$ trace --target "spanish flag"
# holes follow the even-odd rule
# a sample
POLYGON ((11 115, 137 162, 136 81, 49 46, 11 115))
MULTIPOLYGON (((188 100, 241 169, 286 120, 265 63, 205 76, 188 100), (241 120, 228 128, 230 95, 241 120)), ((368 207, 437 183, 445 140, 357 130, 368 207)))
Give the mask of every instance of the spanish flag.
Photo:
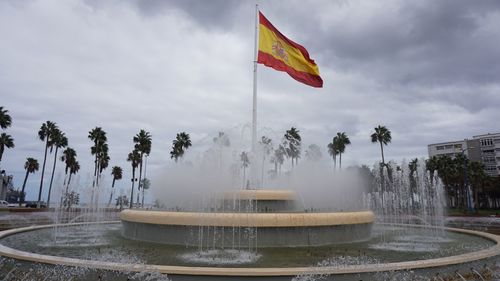
POLYGON ((310 58, 306 49, 302 46, 294 42, 286 37, 271 24, 260 11, 259 14, 259 35, 258 58, 257 62, 265 65, 279 71, 287 72, 294 79, 307 85, 320 88, 324 85, 320 76, 318 67, 314 61, 310 58))

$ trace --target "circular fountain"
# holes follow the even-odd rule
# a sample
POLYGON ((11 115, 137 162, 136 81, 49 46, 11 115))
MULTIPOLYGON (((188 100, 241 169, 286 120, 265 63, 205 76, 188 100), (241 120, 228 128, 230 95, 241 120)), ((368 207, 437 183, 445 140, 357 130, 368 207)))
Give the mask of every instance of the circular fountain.
POLYGON ((123 227, 123 235, 127 238, 144 241, 175 245, 198 246, 208 245, 214 248, 226 247, 232 249, 246 248, 279 247, 299 247, 320 246, 350 242, 366 241, 370 236, 374 215, 372 211, 307 213, 298 211, 294 192, 279 190, 244 190, 224 194, 217 204, 211 208, 212 212, 195 212, 128 210, 123 211, 120 215, 123 227))
MULTIPOLYGON (((54 280, 58 280, 60 268, 70 268, 71 276, 78 272, 82 280, 97 279, 105 280, 146 279, 146 275, 130 275, 147 273, 149 280, 164 280, 165 275, 172 280, 250 280, 368 280, 412 280, 422 277, 433 280, 466 280, 476 278, 487 280, 498 271, 498 257, 500 253, 500 238, 496 235, 476 231, 446 228, 439 224, 442 208, 438 206, 440 186, 435 180, 430 193, 428 182, 423 181, 411 192, 418 193, 413 202, 408 199, 410 187, 404 182, 402 174, 392 179, 384 179, 387 190, 363 194, 365 209, 331 210, 305 207, 299 193, 286 190, 242 190, 217 193, 204 200, 204 204, 191 209, 149 210, 126 210, 120 213, 120 221, 76 223, 27 227, 0 232, 0 255, 16 262, 12 269, 44 265, 48 268, 41 276, 55 271, 54 280), (152 279, 153 273, 157 273, 157 279, 152 279)), ((9 266, 2 266, 0 272, 5 269, 9 266)))

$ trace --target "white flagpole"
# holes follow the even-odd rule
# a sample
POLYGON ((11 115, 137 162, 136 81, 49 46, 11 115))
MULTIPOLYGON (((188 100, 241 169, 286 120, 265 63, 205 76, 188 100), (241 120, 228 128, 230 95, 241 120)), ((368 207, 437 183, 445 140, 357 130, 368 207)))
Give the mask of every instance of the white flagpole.
POLYGON ((251 183, 252 187, 256 188, 256 179, 257 169, 256 165, 257 139, 257 70, 258 48, 258 32, 259 22, 258 18, 259 14, 258 4, 256 4, 255 11, 255 27, 254 50, 254 66, 253 75, 254 73, 253 82, 253 100, 252 123, 252 150, 253 160, 251 164, 251 183))

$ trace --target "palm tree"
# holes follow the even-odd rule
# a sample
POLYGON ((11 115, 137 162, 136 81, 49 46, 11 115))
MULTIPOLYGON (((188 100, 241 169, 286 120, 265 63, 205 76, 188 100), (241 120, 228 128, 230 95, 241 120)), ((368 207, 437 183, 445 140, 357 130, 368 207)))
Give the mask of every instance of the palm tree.
POLYGON ((391 135, 391 131, 384 126, 379 126, 373 129, 376 131, 371 135, 371 139, 372 143, 374 143, 379 142, 380 144, 382 159, 382 164, 385 165, 384 154, 383 149, 383 145, 386 145, 391 142, 392 138, 391 135))
POLYGON ((142 199, 141 206, 145 207, 144 206, 144 202, 145 190, 148 190, 150 188, 151 184, 149 179, 145 177, 142 180, 141 187, 142 185, 142 199))
MULTIPOLYGON (((100 127, 96 127, 89 132, 88 137, 95 144, 91 148, 91 155, 95 155, 94 166, 94 174, 93 187, 98 186, 99 184, 99 174, 98 176, 99 170, 100 158, 103 154, 107 154, 107 150, 108 150, 106 142, 107 142, 106 132, 100 127)), ((91 200, 93 202, 93 195, 91 200)))
POLYGON ((15 147, 14 140, 11 136, 5 133, 1 133, 0 138, 0 163, 2 159, 2 158, 5 148, 13 148, 15 147))
POLYGON ((213 138, 213 142, 217 145, 219 153, 219 169, 223 168, 222 167, 222 157, 223 147, 229 147, 230 145, 230 140, 228 136, 223 132, 218 132, 218 136, 213 138))
POLYGON ((99 165, 99 172, 98 170, 99 177, 103 172, 109 165, 110 158, 108 154, 107 146, 106 144, 106 149, 99 158, 99 162, 98 167, 99 165))
POLYGON ((33 158, 29 157, 25 163, 24 167, 26 171, 26 173, 21 192, 20 196, 19 207, 25 200, 25 188, 27 181, 29 173, 33 173, 39 169, 39 164, 37 160, 33 158))
POLYGON ((94 155, 94 176, 92 184, 92 189, 91 194, 90 205, 97 207, 99 199, 96 197, 99 193, 96 194, 95 188, 99 189, 99 183, 102 171, 101 165, 106 163, 104 159, 108 157, 108 149, 106 133, 101 127, 96 127, 89 132, 88 137, 94 144, 91 148, 91 154, 94 155))
POLYGON ((328 153, 333 157, 334 167, 334 171, 336 171, 336 157, 338 153, 338 143, 336 138, 335 136, 332 140, 332 142, 327 145, 328 149, 328 153))
POLYGON ((62 155, 60 158, 61 161, 65 163, 65 177, 63 182, 63 186, 65 186, 65 193, 63 197, 61 197, 60 206, 61 209, 63 205, 63 198, 67 198, 68 194, 69 185, 71 176, 71 172, 69 180, 67 177, 69 171, 70 172, 73 167, 73 171, 76 170, 74 169, 79 170, 79 165, 76 160, 77 155, 76 151, 73 148, 67 147, 66 148, 62 153, 62 155), (75 162, 77 163, 75 166, 75 162))
POLYGON ((286 131, 284 137, 286 141, 287 146, 286 148, 287 156, 291 158, 292 164, 292 169, 294 165, 294 158, 295 160, 295 164, 299 163, 298 162, 298 158, 300 158, 301 138, 299 131, 295 127, 291 127, 291 129, 286 131))
MULTIPOLYGON (((133 198, 134 186, 135 180, 135 171, 136 169, 139 165, 141 158, 141 156, 139 152, 135 149, 130 153, 128 155, 127 161, 131 162, 132 168, 132 180, 131 178, 132 183, 131 194, 131 198, 133 198)), ((133 205, 133 200, 130 200, 130 209, 132 209, 133 205)))
POLYGON ((50 206, 51 192, 55 170, 56 166, 58 149, 66 147, 68 144, 68 139, 66 138, 64 133, 58 129, 56 129, 50 142, 49 143, 51 152, 54 147, 55 147, 54 160, 51 178, 50 180, 48 196, 47 201, 47 206, 50 206))
POLYGON ((50 121, 45 121, 47 122, 43 123, 38 133, 39 138, 41 141, 45 141, 45 148, 44 159, 42 167, 41 177, 39 191, 38 198, 38 202, 42 201, 41 200, 42 191, 43 187, 43 182, 45 169, 47 154, 47 152, 55 132, 58 129, 56 124, 55 123, 50 121))
POLYGON ((175 160, 176 163, 180 157, 181 159, 187 149, 192 145, 191 142, 189 134, 185 133, 186 132, 181 132, 176 135, 176 139, 172 141, 172 151, 170 152, 171 158, 175 160))
POLYGON ((462 154, 457 154, 453 160, 453 162, 455 169, 455 175, 456 181, 455 179, 456 184, 459 188, 460 200, 464 209, 468 208, 467 195, 468 191, 467 191, 469 183, 468 176, 468 167, 470 166, 470 162, 465 154, 461 153, 462 154))
MULTIPOLYGON (((140 161, 139 176, 138 191, 139 191, 141 190, 142 171, 144 155, 148 156, 150 154, 151 150, 152 142, 152 138, 149 132, 147 132, 144 130, 140 130, 140 132, 135 136, 134 136, 133 140, 135 144, 135 148, 140 154, 140 161)), ((137 193, 137 204, 139 204, 139 202, 140 192, 137 193)), ((133 201, 133 198, 131 198, 131 201, 133 201)))
POLYGON ((408 166, 410 173, 410 177, 412 177, 417 174, 418 163, 418 159, 416 158, 412 160, 411 160, 408 165, 408 166))
POLYGON ((67 184, 66 190, 67 190, 70 184, 72 175, 77 173, 79 171, 80 167, 79 163, 76 160, 72 162, 69 169, 70 169, 70 173, 69 178, 67 184))
POLYGON ((264 175, 265 161, 266 157, 270 154, 273 148, 272 140, 269 138, 265 136, 262 136, 260 141, 259 142, 259 146, 261 147, 262 151, 262 159, 261 178, 261 185, 263 188, 264 184, 264 175))
POLYGON ((305 156, 307 160, 312 161, 314 162, 320 160, 322 156, 321 151, 319 146, 315 144, 312 144, 308 146, 308 148, 305 153, 305 156))
POLYGON ((273 154, 271 158, 271 162, 274 163, 275 167, 275 175, 278 175, 281 170, 281 166, 284 162, 285 158, 286 151, 285 153, 285 148, 280 144, 277 149, 275 149, 273 154), (279 170, 278 168, 279 166, 279 170))
POLYGON ((480 188, 484 190, 484 184, 488 177, 488 176, 485 172, 484 168, 484 164, 480 163, 481 162, 472 161, 468 167, 468 171, 471 185, 473 193, 474 202, 474 206, 476 206, 476 208, 480 207, 479 204, 479 192, 480 188))
POLYGON ((243 151, 240 155, 240 159, 242 163, 243 171, 243 185, 245 186, 246 177, 246 173, 245 172, 247 167, 249 166, 250 162, 247 152, 243 151))
POLYGON ((439 158, 436 156, 434 156, 426 160, 425 164, 426 166, 426 170, 428 170, 430 175, 430 180, 432 186, 434 179, 434 174, 437 169, 438 171, 439 163, 439 158))
POLYGON ((12 122, 11 116, 8 114, 8 110, 4 109, 4 107, 2 106, 0 106, 0 128, 5 129, 11 126, 12 122))
POLYGON ((69 171, 69 176, 65 189, 64 196, 61 196, 60 205, 59 207, 62 208, 68 202, 66 202, 70 195, 69 190, 70 183, 71 181, 72 175, 77 173, 81 167, 76 159, 76 154, 75 152, 75 156, 70 159, 72 160, 68 160, 67 164, 67 168, 69 171))
MULTIPOLYGON (((345 151, 346 146, 351 144, 349 137, 347 136, 345 132, 338 132, 336 136, 337 140, 337 145, 339 157, 339 170, 341 170, 342 153, 346 152, 345 151)), ((335 142, 335 137, 334 140, 335 142)))
POLYGON ((115 182, 117 180, 123 179, 122 178, 122 172, 123 174, 122 168, 118 166, 114 166, 112 169, 111 175, 113 176, 112 187, 112 188, 109 201, 108 202, 108 207, 109 207, 112 201, 113 193, 115 182))
POLYGON ((67 175, 70 168, 71 163, 76 160, 77 153, 76 152, 73 148, 67 147, 63 152, 61 157, 60 160, 65 163, 65 176, 64 180, 63 185, 66 185, 67 175))
POLYGON ((415 205, 414 195, 416 191, 418 182, 417 183, 418 175, 418 170, 417 172, 418 164, 418 159, 416 158, 412 160, 411 160, 408 166, 410 173, 409 172, 410 190, 410 194, 412 206, 412 210, 414 210, 416 206, 415 205))

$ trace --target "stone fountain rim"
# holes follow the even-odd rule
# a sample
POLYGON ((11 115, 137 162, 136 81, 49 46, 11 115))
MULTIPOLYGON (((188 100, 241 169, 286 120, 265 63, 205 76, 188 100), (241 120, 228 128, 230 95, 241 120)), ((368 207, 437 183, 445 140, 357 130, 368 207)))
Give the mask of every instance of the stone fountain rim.
MULTIPOLYGON (((454 228, 443 227, 444 230, 482 237, 496 243, 494 246, 478 251, 457 255, 432 259, 378 264, 356 265, 345 266, 341 268, 335 267, 277 267, 269 268, 203 267, 175 266, 164 265, 130 264, 80 259, 38 254, 17 250, 6 246, 0 243, 0 256, 3 256, 20 260, 49 264, 109 270, 125 272, 157 272, 174 275, 219 276, 292 276, 313 274, 314 275, 326 275, 368 273, 432 268, 467 263, 500 255, 500 236, 484 232, 454 228)), ((120 221, 102 221, 104 222, 57 224, 32 226, 0 231, 0 239, 19 233, 48 228, 92 224, 111 224, 120 223, 120 221)), ((390 224, 397 226, 424 228, 437 228, 431 226, 408 224, 390 224)))
POLYGON ((288 213, 220 213, 216 212, 212 213, 190 212, 166 211, 134 210, 123 210, 120 214, 120 220, 135 223, 162 225, 196 226, 241 227, 255 227, 259 228, 272 227, 309 227, 328 226, 349 225, 373 223, 375 219, 374 213, 368 210, 344 212, 288 213))

